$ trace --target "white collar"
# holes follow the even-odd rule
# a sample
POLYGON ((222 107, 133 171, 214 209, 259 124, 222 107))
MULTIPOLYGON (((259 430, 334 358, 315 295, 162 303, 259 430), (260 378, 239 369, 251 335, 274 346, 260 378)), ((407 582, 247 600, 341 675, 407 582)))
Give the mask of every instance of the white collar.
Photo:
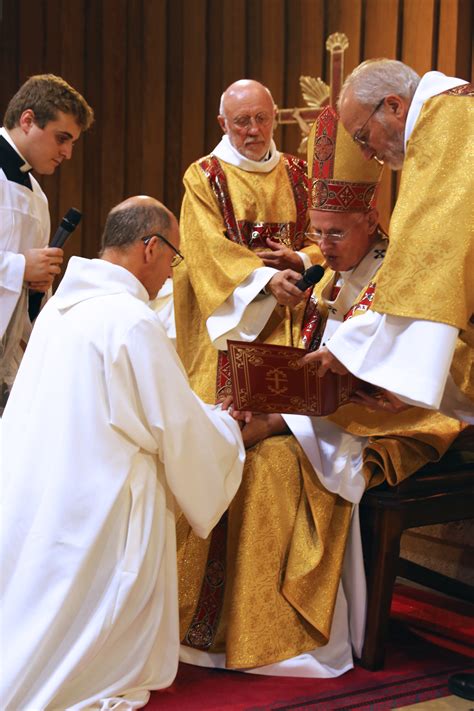
POLYGON ((266 173, 271 172, 279 162, 281 153, 276 148, 273 138, 271 141, 267 160, 255 161, 247 158, 238 152, 231 143, 227 134, 224 134, 220 142, 213 151, 213 155, 227 163, 249 172, 266 173))
POLYGON ((55 303, 60 311, 70 308, 76 304, 97 297, 127 293, 144 302, 149 304, 149 296, 144 286, 133 273, 124 267, 100 258, 88 259, 82 257, 72 256, 69 261, 63 278, 54 296, 55 303))
POLYGON ((428 99, 452 88, 467 83, 466 81, 455 77, 449 77, 438 71, 430 71, 422 77, 414 95, 408 111, 405 127, 405 153, 407 148, 407 144, 424 103, 428 99))
POLYGON ((0 127, 0 133, 4 138, 11 146, 24 162, 24 165, 20 167, 20 172, 27 172, 33 168, 26 160, 19 150, 5 127, 0 127))

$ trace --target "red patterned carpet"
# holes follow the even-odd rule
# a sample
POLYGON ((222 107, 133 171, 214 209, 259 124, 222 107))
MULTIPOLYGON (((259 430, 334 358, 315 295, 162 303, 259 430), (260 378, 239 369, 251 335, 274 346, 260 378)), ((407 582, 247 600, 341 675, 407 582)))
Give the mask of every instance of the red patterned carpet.
POLYGON ((145 707, 147 711, 339 711, 355 709, 359 711, 383 711, 448 695, 447 679, 450 674, 459 671, 474 671, 474 605, 403 585, 397 585, 392 608, 392 625, 384 671, 370 672, 358 666, 340 678, 329 680, 269 677, 217 670, 210 670, 181 664, 174 684, 166 690, 153 692, 149 704, 145 707))

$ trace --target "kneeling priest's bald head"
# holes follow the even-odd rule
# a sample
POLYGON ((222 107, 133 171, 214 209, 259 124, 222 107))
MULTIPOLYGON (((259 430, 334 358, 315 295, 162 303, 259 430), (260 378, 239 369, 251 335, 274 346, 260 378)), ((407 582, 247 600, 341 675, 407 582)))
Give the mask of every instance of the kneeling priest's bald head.
POLYGON ((157 293, 171 272, 171 268, 180 263, 184 259, 179 250, 179 230, 176 218, 164 205, 152 197, 144 196, 135 196, 127 199, 113 208, 108 214, 102 237, 102 245, 101 258, 123 267, 132 273, 145 287, 151 299, 155 298, 157 293))

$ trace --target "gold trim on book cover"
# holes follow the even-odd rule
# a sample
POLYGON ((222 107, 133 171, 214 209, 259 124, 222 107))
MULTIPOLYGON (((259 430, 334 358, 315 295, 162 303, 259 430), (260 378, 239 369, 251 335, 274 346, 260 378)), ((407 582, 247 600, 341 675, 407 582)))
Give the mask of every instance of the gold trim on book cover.
POLYGON ((231 370, 232 389, 235 409, 266 413, 278 412, 288 414, 325 415, 335 411, 338 407, 348 401, 352 393, 362 382, 350 374, 342 376, 330 372, 320 378, 317 374, 317 364, 312 363, 300 366, 299 361, 308 352, 304 349, 266 344, 228 341, 228 354, 231 370))

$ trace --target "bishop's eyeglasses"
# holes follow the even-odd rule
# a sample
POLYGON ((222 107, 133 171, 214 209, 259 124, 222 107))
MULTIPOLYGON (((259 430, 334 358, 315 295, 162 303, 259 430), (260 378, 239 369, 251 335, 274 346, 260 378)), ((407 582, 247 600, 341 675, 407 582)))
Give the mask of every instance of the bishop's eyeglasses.
POLYGON ((328 232, 318 229, 312 230, 305 233, 306 238, 310 241, 319 244, 325 241, 329 243, 339 243, 345 240, 349 234, 357 225, 361 223, 362 219, 360 218, 355 221, 350 227, 345 230, 330 229, 328 232))
POLYGON ((161 240, 175 253, 172 259, 171 263, 171 267, 173 268, 179 265, 184 259, 184 255, 167 240, 164 236, 157 232, 155 232, 152 234, 141 238, 145 245, 149 243, 151 239, 155 236, 161 240))

